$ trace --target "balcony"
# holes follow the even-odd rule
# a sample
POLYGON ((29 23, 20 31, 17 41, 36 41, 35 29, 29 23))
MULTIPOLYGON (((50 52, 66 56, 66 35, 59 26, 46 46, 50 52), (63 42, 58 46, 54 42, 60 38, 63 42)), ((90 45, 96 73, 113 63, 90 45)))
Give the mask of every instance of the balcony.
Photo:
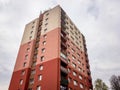
POLYGON ((62 33, 61 35, 61 40, 62 42, 66 42, 67 40, 66 35, 65 37, 62 33))
POLYGON ((68 85, 68 81, 65 77, 61 77, 61 85, 66 86, 68 85))
POLYGON ((36 43, 35 47, 38 48, 39 47, 39 43, 36 43))
POLYGON ((43 25, 42 24, 42 20, 40 23, 39 21, 39 26, 43 25))
POLYGON ((60 68, 63 73, 68 74, 68 70, 62 66, 60 68))
POLYGON ((60 90, 68 90, 67 86, 64 86, 60 85, 60 90))
POLYGON ((34 54, 38 54, 38 50, 36 50, 35 49, 34 54))
POLYGON ((40 40, 40 38, 38 38, 37 37, 36 42, 39 42, 40 40))
POLYGON ((67 56, 63 53, 61 51, 60 56, 61 58, 62 56, 62 58, 67 60, 67 56))
POLYGON ((41 34, 41 30, 38 30, 37 35, 40 35, 41 34))
POLYGON ((68 61, 61 57, 61 61, 67 65, 68 63, 68 61))
POLYGON ((65 50, 66 48, 67 50, 67 45, 63 42, 61 42, 61 48, 65 50))
POLYGON ((67 33, 65 29, 67 28, 63 27, 62 26, 61 33, 64 37, 65 35, 66 37, 67 33))

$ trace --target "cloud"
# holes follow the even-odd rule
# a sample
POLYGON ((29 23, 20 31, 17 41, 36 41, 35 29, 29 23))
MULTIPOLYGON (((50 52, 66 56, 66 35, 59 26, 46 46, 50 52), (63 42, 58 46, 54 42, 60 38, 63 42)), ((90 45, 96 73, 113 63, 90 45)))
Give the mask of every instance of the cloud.
POLYGON ((0 43, 1 41, 0 48, 0 65, 1 63, 0 70, 0 90, 7 90, 11 77, 18 51, 23 32, 24 30, 25 24, 39 16, 40 11, 44 12, 43 11, 55 6, 55 5, 60 4, 64 10, 65 10, 68 15, 80 30, 85 36, 87 45, 91 69, 93 79, 93 83, 96 78, 100 78, 109 85, 109 79, 112 74, 120 75, 120 70, 119 72, 120 66, 119 67, 120 59, 120 54, 119 56, 120 50, 120 44, 119 40, 120 30, 119 23, 120 25, 120 12, 119 8, 120 2, 119 0, 71 0, 34 0, 36 1, 28 0, 0 0, 0 43))

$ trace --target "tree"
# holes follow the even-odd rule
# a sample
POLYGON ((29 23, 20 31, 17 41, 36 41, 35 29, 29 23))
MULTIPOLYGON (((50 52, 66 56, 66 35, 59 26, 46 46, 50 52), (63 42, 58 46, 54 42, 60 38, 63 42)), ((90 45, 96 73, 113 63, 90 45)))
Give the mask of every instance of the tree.
POLYGON ((95 82, 95 86, 94 90, 108 90, 108 86, 100 79, 97 79, 95 82))
POLYGON ((111 76, 110 80, 111 88, 113 90, 120 90, 120 76, 116 76, 115 75, 111 76))

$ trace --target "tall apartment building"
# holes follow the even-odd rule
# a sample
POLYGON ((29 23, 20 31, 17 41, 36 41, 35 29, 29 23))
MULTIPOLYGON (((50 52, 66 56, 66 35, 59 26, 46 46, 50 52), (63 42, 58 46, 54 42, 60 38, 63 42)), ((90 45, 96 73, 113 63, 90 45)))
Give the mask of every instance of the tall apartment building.
POLYGON ((9 88, 9 90, 92 90, 92 82, 90 68, 87 51, 85 42, 85 38, 75 25, 59 5, 54 8, 46 11, 40 14, 39 18, 37 18, 26 25, 21 43, 15 66, 9 88))

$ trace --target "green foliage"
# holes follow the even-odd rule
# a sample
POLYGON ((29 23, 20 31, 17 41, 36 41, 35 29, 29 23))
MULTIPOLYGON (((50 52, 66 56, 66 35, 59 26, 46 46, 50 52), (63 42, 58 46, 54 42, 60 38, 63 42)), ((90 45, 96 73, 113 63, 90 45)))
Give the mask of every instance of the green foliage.
POLYGON ((100 79, 97 79, 95 82, 95 86, 94 90, 108 90, 108 86, 100 79))

